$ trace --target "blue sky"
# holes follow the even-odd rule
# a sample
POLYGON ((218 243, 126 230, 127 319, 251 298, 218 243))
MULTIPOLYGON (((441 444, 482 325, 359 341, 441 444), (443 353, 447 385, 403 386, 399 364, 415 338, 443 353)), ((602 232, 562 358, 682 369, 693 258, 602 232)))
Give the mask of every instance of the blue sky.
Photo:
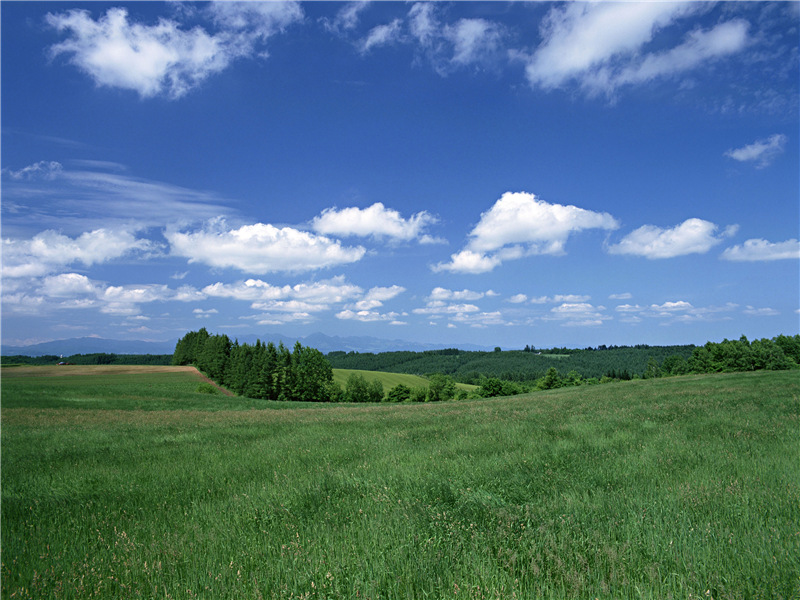
POLYGON ((800 197, 798 3, 210 3, 2 3, 2 343, 21 344, 84 336, 167 341, 202 327, 232 335, 361 335, 454 345, 472 343, 506 348, 624 344, 678 344, 798 333, 800 197))

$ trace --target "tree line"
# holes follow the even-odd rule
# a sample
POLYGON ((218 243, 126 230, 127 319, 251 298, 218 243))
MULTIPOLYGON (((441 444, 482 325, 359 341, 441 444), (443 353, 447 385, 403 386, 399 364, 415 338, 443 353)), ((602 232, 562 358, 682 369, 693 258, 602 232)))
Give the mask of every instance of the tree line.
POLYGON ((483 397, 508 396, 537 390, 698 373, 791 369, 800 366, 800 334, 750 341, 744 335, 740 339, 709 342, 702 346, 654 346, 618 347, 551 352, 541 356, 528 351, 472 352, 453 349, 421 352, 356 353, 334 352, 325 356, 317 350, 297 343, 291 351, 281 343, 240 344, 224 335, 211 335, 204 329, 186 334, 177 344, 171 362, 176 365, 193 364, 213 380, 239 395, 272 400, 337 402, 436 401, 470 396, 483 397), (333 365, 339 368, 408 373, 428 376, 429 388, 412 389, 400 384, 386 394, 379 380, 368 381, 359 374, 351 375, 343 389, 333 382, 333 365), (476 392, 469 394, 456 388, 456 381, 478 385, 476 392))
POLYGON ((23 365, 40 366, 57 364, 61 362, 76 365, 139 365, 162 366, 171 365, 172 354, 127 354, 105 353, 89 353, 87 354, 75 354, 64 357, 57 355, 45 355, 32 357, 23 355, 12 355, 0 357, 3 365, 23 365))
POLYGON ((237 394, 253 398, 286 401, 312 401, 323 402, 338 399, 341 395, 341 389, 333 381, 333 373, 331 365, 322 353, 313 348, 302 346, 298 341, 291 351, 281 343, 277 346, 271 342, 265 344, 258 340, 255 345, 241 344, 225 335, 211 335, 204 327, 197 331, 188 333, 178 341, 172 359, 172 365, 194 365, 215 382, 237 394))
POLYGON ((428 388, 412 388, 399 384, 386 393, 380 380, 367 381, 360 373, 351 374, 343 389, 333 381, 333 370, 329 362, 321 352, 297 342, 291 352, 282 342, 276 346, 271 341, 265 344, 258 340, 255 345, 241 344, 225 335, 212 335, 203 327, 198 331, 188 333, 178 341, 171 361, 173 365, 193 365, 218 384, 239 395, 253 398, 284 401, 345 402, 369 402, 438 401, 452 399, 456 394, 455 382, 448 376, 439 374, 431 375, 428 388))

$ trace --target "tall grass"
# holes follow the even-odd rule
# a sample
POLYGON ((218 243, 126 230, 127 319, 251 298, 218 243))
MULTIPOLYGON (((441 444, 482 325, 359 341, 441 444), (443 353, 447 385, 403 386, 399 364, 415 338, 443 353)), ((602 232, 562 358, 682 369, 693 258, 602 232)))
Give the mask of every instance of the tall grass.
POLYGON ((796 371, 675 378, 556 390, 515 398, 419 405, 353 405, 253 406, 243 399, 215 397, 184 390, 184 400, 142 391, 145 379, 158 388, 158 374, 116 388, 120 404, 79 409, 51 398, 47 407, 35 404, 36 390, 46 391, 48 383, 34 377, 10 387, 3 381, 2 442, 2 598, 167 598, 576 598, 797 598, 800 590, 800 377, 796 371), (146 402, 156 402, 158 410, 141 410, 146 402))

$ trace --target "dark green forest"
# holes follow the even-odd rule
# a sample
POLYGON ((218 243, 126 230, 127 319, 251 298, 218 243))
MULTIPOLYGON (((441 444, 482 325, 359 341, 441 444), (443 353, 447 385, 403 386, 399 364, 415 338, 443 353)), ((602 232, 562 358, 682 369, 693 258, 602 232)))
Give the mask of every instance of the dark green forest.
POLYGON ((53 355, 44 355, 35 357, 20 355, 1 356, 2 365, 27 365, 38 366, 64 363, 78 365, 151 365, 164 366, 172 364, 173 354, 126 354, 104 353, 91 353, 87 354, 77 354, 64 357, 53 355))
POLYGON ((417 352, 387 352, 383 353, 333 352, 326 356, 334 368, 356 369, 426 375, 432 373, 441 373, 453 377, 457 382, 480 385, 485 378, 494 378, 504 381, 522 383, 540 381, 553 368, 560 378, 603 379, 627 380, 637 378, 686 374, 796 368, 800 361, 800 335, 791 336, 781 335, 775 338, 750 341, 743 336, 738 340, 725 340, 720 343, 709 342, 702 346, 687 345, 673 346, 600 346, 596 348, 575 349, 559 348, 536 350, 528 347, 524 350, 481 352, 452 349, 417 352))

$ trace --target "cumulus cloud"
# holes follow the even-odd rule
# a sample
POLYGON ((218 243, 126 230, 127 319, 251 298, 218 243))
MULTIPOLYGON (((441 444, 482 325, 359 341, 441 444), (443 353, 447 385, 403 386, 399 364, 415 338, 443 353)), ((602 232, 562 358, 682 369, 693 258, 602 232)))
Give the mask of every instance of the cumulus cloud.
POLYGON ((568 205, 551 204, 541 200, 533 194, 507 192, 487 211, 482 214, 479 222, 472 231, 466 249, 452 255, 449 263, 434 265, 434 271, 448 270, 453 272, 480 273, 490 271, 504 261, 538 254, 561 255, 565 253, 564 247, 570 234, 593 228, 612 230, 619 226, 617 220, 607 213, 600 213, 568 205))
POLYGON ((695 253, 706 253, 714 246, 723 241, 724 237, 735 232, 736 227, 729 227, 721 235, 717 235, 718 226, 711 222, 695 218, 691 218, 672 228, 662 228, 651 225, 645 225, 635 230, 623 238, 618 244, 609 246, 606 250, 612 254, 643 256, 649 259, 657 259, 670 258, 695 253))
POLYGON ((436 218, 425 211, 417 213, 406 219, 396 210, 385 207, 382 203, 378 202, 366 208, 350 207, 341 209, 331 208, 325 210, 311 221, 311 228, 318 233, 325 235, 335 235, 345 237, 352 236, 380 238, 387 238, 397 241, 409 241, 418 238, 422 243, 435 241, 424 232, 428 226, 437 222, 436 218))
POLYGON ((685 72, 711 60, 740 51, 748 44, 747 24, 739 20, 724 22, 709 31, 695 30, 689 33, 682 44, 653 53, 646 51, 656 34, 679 20, 705 9, 698 3, 638 2, 634 3, 570 3, 552 8, 544 19, 540 28, 542 42, 532 54, 516 53, 517 57, 525 61, 527 79, 531 86, 552 89, 574 82, 593 94, 602 93, 610 94, 621 85, 640 83, 685 72))
POLYGON ((251 308, 265 312, 257 317, 260 324, 275 324, 293 321, 311 322, 316 318, 314 314, 338 308, 337 318, 345 320, 354 320, 366 322, 385 321, 395 324, 404 324, 399 320, 405 313, 390 312, 382 313, 375 310, 405 291, 402 286, 375 286, 365 292, 361 287, 348 283, 342 275, 327 280, 280 286, 275 286, 258 279, 250 279, 230 284, 218 282, 205 287, 202 292, 209 297, 226 298, 251 302, 251 308))
POLYGON ((740 162, 751 162, 755 164, 757 168, 764 168, 770 165, 777 156, 783 153, 788 137, 782 134, 775 134, 767 138, 759 140, 753 143, 740 148, 728 150, 724 155, 740 162))
POLYGON ((788 240, 784 242, 772 243, 763 239, 749 239, 741 245, 736 245, 726 249, 722 254, 721 258, 732 261, 767 261, 789 259, 796 259, 800 258, 800 241, 793 239, 788 240))
POLYGON ((77 273, 63 273, 56 275, 49 275, 26 285, 25 292, 17 288, 10 293, 8 289, 4 290, 3 301, 14 313, 36 312, 40 314, 44 311, 66 309, 92 309, 104 314, 131 317, 139 315, 141 310, 140 305, 145 303, 175 301, 182 302, 195 301, 206 297, 196 289, 184 286, 176 290, 162 284, 136 284, 116 286, 93 280, 85 275, 77 273))
POLYGON ((47 15, 46 22, 55 29, 68 35, 67 39, 50 47, 51 56, 66 55, 69 61, 93 79, 97 85, 133 90, 145 99, 163 94, 173 99, 180 98, 210 76, 227 68, 234 59, 253 54, 257 40, 264 41, 269 36, 302 18, 302 11, 297 3, 216 2, 209 9, 215 22, 223 29, 212 35, 200 26, 185 30, 177 21, 162 18, 155 24, 149 25, 131 21, 127 9, 119 7, 109 9, 104 15, 95 20, 89 11, 76 9, 47 15))
POLYGON ((279 228, 269 224, 259 223, 243 226, 237 229, 229 229, 224 220, 213 220, 204 229, 192 232, 169 231, 165 234, 171 246, 172 254, 189 258, 189 262, 200 262, 216 268, 234 268, 244 272, 259 274, 274 272, 302 272, 355 262, 361 259, 367 251, 362 247, 343 247, 339 241, 289 227, 279 228))
POLYGON ((226 298, 244 301, 257 302, 285 300, 289 299, 325 305, 343 302, 362 297, 363 293, 362 288, 346 282, 343 276, 339 276, 326 280, 292 285, 276 286, 259 279, 249 279, 231 284, 219 282, 204 287, 202 291, 209 297, 226 298))
POLYGON ((3 277, 37 277, 74 263, 81 263, 86 266, 102 263, 137 252, 153 249, 153 244, 149 240, 139 239, 132 232, 123 230, 97 229, 72 238, 52 230, 43 231, 29 240, 3 240, 3 277))
POLYGON ((467 273, 478 274, 491 271, 503 262, 497 257, 488 257, 483 254, 469 250, 463 250, 459 252, 451 255, 451 259, 449 263, 440 263, 431 267, 434 272, 448 271, 456 273, 467 273))

